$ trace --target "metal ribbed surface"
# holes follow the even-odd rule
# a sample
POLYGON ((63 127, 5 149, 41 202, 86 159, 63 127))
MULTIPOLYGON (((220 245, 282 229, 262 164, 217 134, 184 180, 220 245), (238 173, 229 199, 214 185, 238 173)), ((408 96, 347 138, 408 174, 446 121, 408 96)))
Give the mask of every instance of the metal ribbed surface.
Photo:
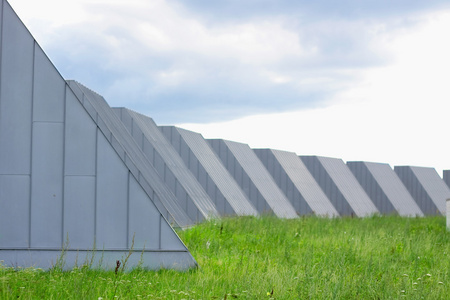
POLYGON ((446 199, 450 199, 450 190, 449 188, 438 174, 434 168, 407 166, 395 166, 394 170, 402 181, 424 214, 429 215, 435 215, 437 214, 446 215, 446 199))
POLYGON ((298 217, 295 211, 295 209, 276 184, 271 176, 256 155, 248 145, 240 143, 223 140, 207 140, 220 158, 228 170, 247 195, 250 200, 260 213, 267 212, 271 210, 276 216, 284 218, 294 218, 298 217))
POLYGON ((113 110, 118 115, 141 148, 148 159, 156 169, 165 183, 172 191, 179 200, 181 205, 191 218, 197 220, 197 215, 200 214, 206 219, 211 217, 218 218, 219 214, 214 203, 192 173, 188 169, 177 152, 164 136, 152 119, 146 116, 125 108, 114 108, 113 110), (185 193, 179 191, 180 187, 185 193))
POLYGON ((330 200, 341 215, 348 215, 355 214, 360 217, 378 213, 378 210, 372 202, 352 173, 341 159, 315 156, 302 156, 300 157, 330 200))
POLYGON ((314 214, 324 216, 339 216, 336 210, 299 157, 295 153, 291 152, 269 149, 253 149, 274 179, 277 184, 291 202, 299 215, 314 214))
POLYGON ((383 214, 393 214, 397 213, 402 216, 423 216, 422 212, 401 181, 393 170, 388 164, 367 162, 347 162, 348 166, 378 209, 383 214))
POLYGON ((192 171, 211 197, 215 197, 215 201, 220 205, 224 205, 220 202, 226 201, 232 210, 232 214, 241 215, 251 215, 256 216, 258 213, 244 193, 206 141, 201 134, 172 126, 164 126, 159 127, 166 137, 176 148, 180 155, 185 158, 186 165, 190 166, 190 170, 192 171))
POLYGON ((169 214, 171 218, 179 227, 186 227, 195 224, 180 206, 176 198, 159 177, 156 171, 147 160, 144 154, 126 129, 124 125, 101 96, 77 82, 73 81, 67 81, 70 87, 82 102, 83 105, 93 118, 102 132, 128 167, 130 171, 149 195, 151 195, 153 200, 159 209, 169 214))
POLYGON ((443 179, 445 183, 446 183, 449 188, 450 188, 450 170, 443 170, 443 179))

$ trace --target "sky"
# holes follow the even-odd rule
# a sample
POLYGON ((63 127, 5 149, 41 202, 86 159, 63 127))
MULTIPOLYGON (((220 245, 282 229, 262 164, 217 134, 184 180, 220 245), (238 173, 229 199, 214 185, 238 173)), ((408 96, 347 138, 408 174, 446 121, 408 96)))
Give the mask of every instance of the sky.
POLYGON ((450 169, 449 113, 450 103, 450 6, 449 0, 366 0, 317 0, 245 0, 188 0, 8 0, 65 79, 77 80, 105 97, 111 106, 124 106, 152 117, 158 125, 174 125, 201 133, 206 138, 222 138, 249 144, 252 148, 271 148, 295 152, 300 155, 317 155, 341 158, 345 161, 369 161, 400 165, 434 167, 442 177, 442 169, 450 169))

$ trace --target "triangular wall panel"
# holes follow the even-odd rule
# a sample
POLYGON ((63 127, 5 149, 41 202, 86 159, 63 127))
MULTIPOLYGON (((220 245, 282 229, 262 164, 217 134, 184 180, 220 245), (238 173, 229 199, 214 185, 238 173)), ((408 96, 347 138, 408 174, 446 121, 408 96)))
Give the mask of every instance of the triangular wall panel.
MULTIPOLYGON (((135 140, 146 156, 149 162, 155 167, 161 178, 170 189, 176 196, 179 201, 181 206, 192 220, 199 221, 210 218, 220 218, 218 209, 224 206, 220 205, 216 206, 204 189, 186 166, 176 151, 160 131, 157 126, 151 118, 125 108, 114 108, 113 110, 123 123, 135 140)), ((224 215, 224 209, 219 212, 224 215)))
POLYGON ((132 250, 128 268, 139 264, 145 268, 173 268, 186 269, 197 264, 155 204, 159 203, 160 207, 164 210, 156 188, 149 194, 150 188, 145 186, 139 168, 119 141, 122 137, 114 136, 114 132, 108 131, 95 109, 88 109, 89 101, 83 98, 78 98, 51 63, 6 1, 1 1, 0 93, 0 260, 6 265, 16 267, 34 267, 48 268, 57 263, 64 251, 64 266, 68 268, 90 261, 96 266, 111 268, 132 250))
POLYGON ((291 152, 269 149, 253 149, 274 179, 277 184, 291 202, 299 215, 304 215, 313 214, 323 216, 338 216, 339 214, 306 167, 302 161, 295 153, 291 152))
POLYGON ((161 126, 159 127, 181 157, 186 165, 205 189, 212 199, 215 199, 216 206, 222 208, 221 212, 226 215, 251 215, 256 216, 258 213, 240 187, 232 177, 205 139, 198 133, 172 126, 161 126))

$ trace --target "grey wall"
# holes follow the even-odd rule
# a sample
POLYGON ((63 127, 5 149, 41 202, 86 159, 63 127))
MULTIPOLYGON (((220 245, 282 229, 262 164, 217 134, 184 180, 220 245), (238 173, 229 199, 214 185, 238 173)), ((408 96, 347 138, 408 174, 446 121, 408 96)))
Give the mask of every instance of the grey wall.
POLYGON ((155 268, 166 267, 188 268, 197 264, 155 204, 154 200, 143 188, 130 169, 133 164, 126 155, 110 145, 114 135, 106 133, 96 122, 100 118, 93 118, 54 67, 6 1, 2 1, 0 13, 1 35, 0 92, 0 259, 8 266, 34 267, 48 268, 57 261, 63 247, 66 252, 66 267, 73 267, 77 260, 82 263, 84 257, 78 256, 94 249, 103 249, 103 268, 113 268, 116 261, 129 251, 134 236, 134 249, 140 253, 132 254, 132 261, 137 262, 141 252, 148 260, 143 262, 143 267, 155 268))
POLYGON ((450 186, 450 170, 443 170, 443 179, 445 183, 446 183, 449 188, 450 186))
POLYGON ((405 186, 424 214, 429 215, 446 215, 446 199, 450 199, 450 190, 443 180, 440 177, 434 168, 407 166, 395 166, 394 170, 402 181, 405 186))
POLYGON ((347 162, 348 166, 371 199, 375 205, 382 214, 398 214, 402 216, 423 216, 422 212, 392 168, 388 164, 367 162, 347 162))
POLYGON ((296 218, 297 216, 295 209, 273 180, 267 170, 249 146, 245 144, 223 140, 208 140, 208 141, 229 172, 244 191, 258 212, 263 214, 273 212, 276 216, 284 218, 296 218))
POLYGON ((215 200, 216 206, 221 208, 224 215, 258 215, 258 213, 235 180, 231 176, 205 139, 198 133, 171 126, 161 126, 160 129, 165 136, 172 144, 183 160, 206 191, 211 198, 215 200))
POLYGON ((325 216, 339 216, 336 210, 299 157, 295 153, 270 149, 253 149, 273 178, 279 187, 290 201, 299 215, 304 215, 313 214, 325 216))
POLYGON ((146 156, 148 160, 156 170, 163 181, 177 198, 181 206, 192 220, 200 221, 204 219, 220 217, 219 212, 225 214, 224 210, 219 211, 222 208, 230 210, 232 208, 225 206, 229 203, 218 203, 217 207, 194 176, 188 169, 176 151, 160 131, 152 119, 143 115, 125 108, 115 108, 114 111, 126 127, 146 156))
POLYGON ((378 212, 378 210, 362 188, 350 170, 341 159, 316 156, 300 156, 300 157, 319 185, 341 215, 346 215, 367 216, 378 212))

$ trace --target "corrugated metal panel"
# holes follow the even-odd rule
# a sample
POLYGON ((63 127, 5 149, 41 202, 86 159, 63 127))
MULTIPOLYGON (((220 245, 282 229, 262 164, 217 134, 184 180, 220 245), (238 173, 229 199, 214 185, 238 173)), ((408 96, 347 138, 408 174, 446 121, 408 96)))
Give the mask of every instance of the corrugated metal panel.
POLYGON ((208 140, 208 141, 225 166, 235 179, 247 195, 250 200, 260 213, 268 212, 272 211, 276 216, 284 218, 294 218, 298 217, 295 211, 295 209, 276 184, 267 170, 249 146, 245 144, 223 140, 208 140))
POLYGON ((253 149, 270 173, 280 188, 291 202, 299 215, 304 215, 313 213, 317 215, 328 216, 339 216, 336 210, 299 157, 295 153, 291 152, 269 149, 253 149))
POLYGON ((443 179, 445 183, 446 183, 449 188, 450 186, 450 170, 443 170, 443 179))
POLYGON ((341 159, 315 156, 300 156, 300 157, 337 210, 342 215, 348 215, 355 214, 360 217, 367 216, 378 212, 378 210, 367 195, 350 170, 341 159))
POLYGON ((121 159, 128 162, 130 170, 136 178, 138 178, 148 194, 151 195, 155 194, 154 200, 160 210, 167 212, 173 220, 177 224, 181 227, 186 227, 194 224, 193 220, 189 218, 186 212, 179 204, 177 199, 160 178, 158 174, 138 146, 121 121, 112 110, 103 98, 103 97, 75 81, 68 81, 69 85, 79 99, 82 99, 83 106, 89 106, 91 111, 95 111, 95 119, 100 129, 119 155, 121 159))
POLYGON ((162 179, 172 191, 174 193, 178 192, 177 186, 181 185, 182 195, 176 194, 182 207, 186 207, 190 206, 196 208, 191 210, 193 214, 188 216, 192 219, 197 220, 197 215, 200 214, 206 219, 211 217, 218 218, 219 214, 215 205, 204 189, 190 171, 189 171, 179 155, 158 128, 152 119, 146 116, 125 108, 114 108, 113 110, 122 121, 137 142, 152 165, 156 168, 162 179), (159 156, 161 166, 159 171, 157 167, 157 159, 156 152, 159 156))
POLYGON ((401 181, 393 170, 388 164, 367 162, 347 162, 348 166, 378 209, 383 214, 390 214, 397 213, 402 216, 423 216, 422 212, 401 181))
POLYGON ((207 177, 199 181, 212 198, 216 197, 216 201, 226 201, 232 210, 232 214, 243 215, 259 215, 242 190, 227 170, 201 134, 172 126, 161 126, 161 130, 179 153, 188 152, 183 155, 185 164, 190 166, 190 170, 197 176, 197 179, 201 179, 203 173, 207 177))
POLYGON ((434 168, 407 166, 395 166, 394 170, 402 181, 424 214, 429 215, 435 215, 437 214, 446 215, 446 199, 450 198, 450 190, 434 168))
POLYGON ((109 269, 115 267, 116 260, 128 254, 134 239, 134 249, 142 254, 130 256, 129 267, 137 266, 141 257, 144 268, 177 268, 186 269, 197 264, 152 200, 159 198, 150 186, 144 192, 142 175, 120 143, 118 132, 109 130, 101 112, 78 90, 78 98, 31 36, 7 2, 2 0, 0 7, 0 195, 0 258, 6 266, 50 268, 57 260, 64 246, 65 267, 70 268, 87 262, 79 258, 88 256, 96 246, 103 253, 95 258, 95 266, 109 269))

